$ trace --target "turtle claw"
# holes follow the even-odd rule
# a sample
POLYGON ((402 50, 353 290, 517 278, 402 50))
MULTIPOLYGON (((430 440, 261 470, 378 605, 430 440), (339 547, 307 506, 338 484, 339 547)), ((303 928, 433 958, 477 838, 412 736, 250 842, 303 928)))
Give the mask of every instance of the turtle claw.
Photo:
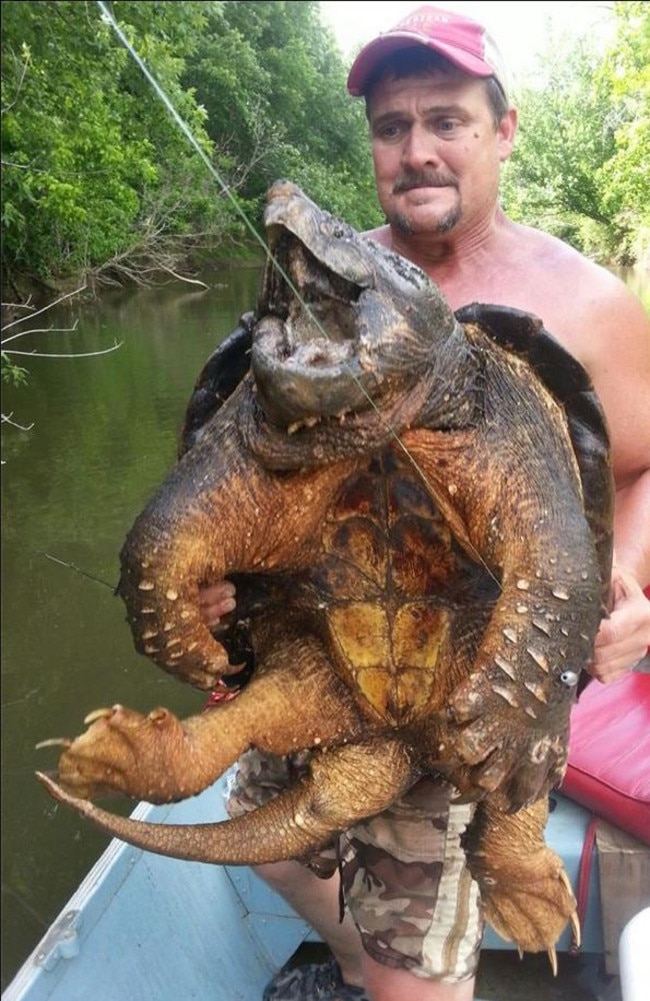
POLYGON ((516 944, 521 958, 523 952, 547 951, 554 974, 557 975, 557 959, 555 945, 568 921, 574 933, 577 925, 574 896, 566 890, 556 871, 545 873, 540 880, 536 871, 533 876, 528 872, 529 882, 517 882, 519 875, 515 872, 507 872, 505 867, 495 875, 482 873, 479 882, 486 918, 502 937, 516 944))
MULTIPOLYGON (((571 914, 569 919, 572 933, 572 947, 579 951, 582 943, 582 935, 580 923, 577 911, 575 909, 571 914)), ((567 893, 572 896, 573 892, 572 884, 563 868, 558 875, 565 887, 567 893)))
POLYGON ((484 913, 487 920, 504 939, 514 942, 520 952, 547 952, 553 969, 557 970, 556 944, 568 923, 580 939, 576 902, 571 884, 559 856, 543 842, 543 832, 547 811, 545 803, 538 803, 516 814, 502 813, 492 803, 479 805, 474 818, 464 837, 464 844, 471 873, 479 884, 484 913))
POLYGON ((83 721, 84 725, 88 726, 99 719, 110 718, 113 714, 113 713, 121 708, 118 704, 112 708, 99 708, 87 714, 83 721))
POLYGON ((582 942, 580 922, 577 913, 571 913, 570 921, 573 939, 573 944, 576 949, 580 949, 582 942))
POLYGON ((62 747, 65 749, 69 748, 73 742, 70 738, 51 738, 39 742, 35 745, 35 749, 38 750, 44 749, 50 747, 62 747))

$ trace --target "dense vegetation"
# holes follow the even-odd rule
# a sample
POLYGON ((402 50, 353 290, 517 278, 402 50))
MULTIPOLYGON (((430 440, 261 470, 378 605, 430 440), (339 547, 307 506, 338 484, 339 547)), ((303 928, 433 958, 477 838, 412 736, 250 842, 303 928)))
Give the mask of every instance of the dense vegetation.
POLYGON ((550 38, 545 57, 528 83, 515 94, 521 125, 515 153, 505 172, 504 194, 508 210, 512 217, 552 232, 597 260, 625 265, 638 262, 650 267, 650 5, 642 0, 613 3, 617 31, 604 54, 593 51, 585 41, 578 45, 550 38))
MULTIPOLYGON (((206 251, 222 259, 251 251, 251 234, 243 218, 258 226, 264 191, 272 179, 286 175, 303 186, 315 200, 362 228, 378 223, 362 105, 345 94, 346 65, 314 1, 286 0, 144 2, 120 0, 101 5, 94 2, 2 0, 2 145, 3 300, 18 301, 27 280, 55 290, 72 281, 145 281, 157 270, 177 271, 206 251), (109 23, 101 8, 108 8, 195 138, 201 152, 197 152, 109 23)), ((554 231, 589 253, 626 263, 649 253, 650 230, 650 5, 640 2, 614 3, 618 31, 607 52, 596 55, 584 45, 545 61, 543 82, 533 78, 516 96, 524 125, 516 153, 506 172, 504 195, 507 209, 515 217, 554 231)))
POLYGON ((3 290, 18 292, 24 276, 56 286, 67 276, 91 275, 100 280, 145 280, 153 268, 175 269, 187 253, 205 248, 229 255, 249 236, 242 217, 258 222, 262 196, 271 179, 290 175, 326 204, 361 226, 377 221, 361 107, 346 97, 343 61, 313 2, 146 2, 115 0, 109 9, 216 170, 212 174, 94 2, 2 2, 3 290))

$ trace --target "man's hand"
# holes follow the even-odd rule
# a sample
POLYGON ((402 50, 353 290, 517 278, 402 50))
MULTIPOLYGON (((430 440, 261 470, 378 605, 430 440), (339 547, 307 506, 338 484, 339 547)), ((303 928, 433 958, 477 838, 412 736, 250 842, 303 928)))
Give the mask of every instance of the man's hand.
POLYGON ((632 669, 645 655, 650 645, 650 604, 634 575, 623 567, 614 565, 612 572, 612 588, 613 608, 609 618, 602 620, 595 644, 594 659, 589 669, 593 677, 604 683, 614 681, 632 669))
POLYGON ((235 609, 236 605, 235 598, 235 587, 230 581, 224 580, 199 589, 200 614, 203 621, 210 629, 214 629, 219 624, 222 617, 235 609))

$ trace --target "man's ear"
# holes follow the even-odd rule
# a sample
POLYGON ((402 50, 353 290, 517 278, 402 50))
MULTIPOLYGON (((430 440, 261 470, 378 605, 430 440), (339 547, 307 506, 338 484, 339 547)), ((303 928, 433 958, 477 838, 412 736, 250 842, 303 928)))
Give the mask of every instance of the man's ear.
POLYGON ((500 122, 497 131, 499 143, 499 158, 501 162, 507 161, 512 151, 518 127, 518 117, 517 110, 511 107, 503 117, 500 122))

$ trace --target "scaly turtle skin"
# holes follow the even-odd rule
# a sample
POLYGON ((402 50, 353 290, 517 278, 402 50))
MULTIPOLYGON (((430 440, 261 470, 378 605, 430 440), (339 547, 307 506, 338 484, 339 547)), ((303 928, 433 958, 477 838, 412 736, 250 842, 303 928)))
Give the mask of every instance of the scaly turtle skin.
POLYGON ((165 669, 200 688, 224 687, 231 636, 243 632, 254 653, 255 674, 240 694, 212 711, 181 722, 163 708, 146 716, 119 706, 93 714, 91 726, 60 756, 58 785, 42 776, 51 792, 115 836, 160 853, 217 863, 251 864, 304 856, 353 823, 383 810, 423 775, 442 775, 478 806, 464 840, 488 920, 523 949, 551 949, 576 906, 560 861, 543 843, 547 792, 564 774, 570 710, 605 607, 611 564, 612 487, 607 434, 599 406, 586 373, 528 313, 477 305, 453 314, 437 288, 421 271, 320 210, 290 183, 278 182, 270 191, 265 225, 278 268, 268 265, 256 309, 206 365, 188 410, 182 457, 135 523, 123 548, 120 586, 138 649, 165 669), (310 775, 246 817, 196 828, 145 825, 101 811, 84 799, 115 791, 154 802, 176 801, 203 790, 250 746, 280 754, 311 749, 310 775), (203 583, 237 577, 238 615, 220 644, 201 621, 197 591, 203 583))

